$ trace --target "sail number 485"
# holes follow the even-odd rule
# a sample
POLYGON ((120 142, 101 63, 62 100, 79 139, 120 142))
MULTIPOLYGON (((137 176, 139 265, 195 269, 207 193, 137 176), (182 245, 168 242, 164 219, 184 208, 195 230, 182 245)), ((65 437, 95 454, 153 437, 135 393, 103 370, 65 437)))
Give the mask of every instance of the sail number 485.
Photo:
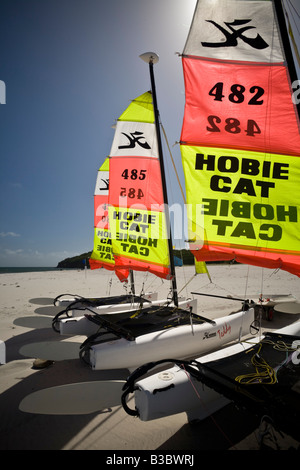
MULTIPOLYGON (((147 171, 147 170, 140 169, 142 170, 132 169, 130 172, 127 168, 122 172, 121 176, 125 179, 138 180, 145 180, 147 171)), ((123 197, 135 198, 140 199, 144 197, 144 194, 142 190, 143 189, 137 188, 130 187, 132 188, 121 187, 120 190, 120 196, 123 197)))
MULTIPOLYGON (((241 132, 241 124, 239 120, 233 117, 230 117, 224 120, 224 124, 222 124, 222 120, 219 116, 211 115, 207 117, 208 123, 207 130, 210 132, 221 132, 221 126, 224 126, 225 131, 233 134, 237 134, 241 132)), ((239 104, 244 102, 246 97, 246 89, 243 85, 237 84, 233 84, 230 88, 230 92, 226 98, 232 103, 239 104)), ((264 95, 264 88, 257 86, 253 86, 248 90, 252 96, 249 98, 247 104, 256 106, 262 105, 264 101, 260 98, 264 95)), ((208 93, 210 96, 214 97, 214 101, 222 102, 226 97, 224 93, 224 82, 218 82, 212 87, 208 93)), ((253 120, 248 118, 245 130, 247 135, 251 136, 262 133, 258 124, 253 120)))
POLYGON ((143 180, 146 178, 146 171, 148 170, 142 170, 132 169, 129 173, 129 171, 130 170, 126 169, 123 171, 121 176, 125 179, 129 179, 136 180, 136 179, 143 180))

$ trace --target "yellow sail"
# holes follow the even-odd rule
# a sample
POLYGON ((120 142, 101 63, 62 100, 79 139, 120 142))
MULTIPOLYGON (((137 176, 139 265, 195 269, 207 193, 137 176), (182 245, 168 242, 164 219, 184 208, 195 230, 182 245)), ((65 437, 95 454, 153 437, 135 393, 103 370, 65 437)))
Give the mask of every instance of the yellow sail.
POLYGON ((133 100, 117 121, 115 134, 109 158, 110 167, 109 214, 112 248, 116 267, 126 269, 148 271, 162 278, 170 278, 170 268, 168 244, 168 232, 166 224, 158 149, 151 92, 147 92, 133 100))
POLYGON ((293 91, 278 19, 278 2, 266 1, 217 0, 198 0, 191 27, 182 57, 185 81, 186 101, 181 136, 181 149, 187 195, 190 248, 198 261, 235 260, 244 263, 286 270, 300 276, 299 208, 300 204, 300 146, 299 117, 292 99, 293 91))

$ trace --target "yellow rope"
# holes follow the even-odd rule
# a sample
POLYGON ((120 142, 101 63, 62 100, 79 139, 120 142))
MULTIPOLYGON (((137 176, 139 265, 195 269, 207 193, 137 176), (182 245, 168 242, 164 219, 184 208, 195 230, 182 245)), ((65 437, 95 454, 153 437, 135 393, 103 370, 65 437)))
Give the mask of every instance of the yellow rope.
MULTIPOLYGON (((234 380, 240 383, 249 385, 252 384, 268 384, 268 385, 277 383, 277 371, 274 369, 259 355, 262 347, 261 343, 258 352, 253 355, 251 362, 255 369, 255 372, 248 374, 237 376, 234 380)), ((279 341, 276 343, 265 339, 264 343, 273 345, 273 349, 284 352, 294 351, 295 349, 283 341, 279 341)))
POLYGON ((254 355, 251 360, 252 364, 255 368, 255 372, 249 374, 237 376, 234 380, 242 384, 252 384, 254 383, 273 384, 277 382, 276 374, 273 368, 269 366, 265 360, 261 357, 259 355, 262 346, 260 345, 259 351, 254 355))

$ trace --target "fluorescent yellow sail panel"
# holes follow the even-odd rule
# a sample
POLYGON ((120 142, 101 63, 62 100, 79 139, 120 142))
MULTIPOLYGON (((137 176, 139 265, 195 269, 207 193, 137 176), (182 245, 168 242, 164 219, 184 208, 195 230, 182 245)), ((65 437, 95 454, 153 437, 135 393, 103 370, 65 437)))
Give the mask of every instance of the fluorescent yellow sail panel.
POLYGON ((147 270, 161 277, 168 277, 169 271, 169 262, 167 232, 164 220, 164 213, 144 210, 129 210, 126 208, 117 208, 109 207, 109 213, 110 225, 112 237, 113 249, 116 264, 120 267, 138 270, 147 270))
POLYGON ((218 254, 227 253, 232 258, 239 255, 251 265, 252 257, 254 265, 257 257, 264 258, 267 266, 269 258, 271 266, 274 260, 280 259, 282 263, 297 264, 299 257, 299 239, 300 173, 297 169, 299 157, 255 152, 245 152, 240 150, 182 146, 182 155, 187 191, 187 202, 194 210, 189 212, 189 239, 198 246, 199 252, 193 254, 199 259, 206 260, 218 259, 218 254), (210 256, 210 252, 216 252, 216 257, 210 256))
POLYGON ((206 263, 202 261, 197 261, 195 258, 195 266, 196 274, 202 274, 206 273, 207 275, 208 271, 207 268, 206 263))
POLYGON ((121 121, 129 121, 150 123, 154 123, 154 113, 152 101, 152 94, 149 92, 144 93, 144 94, 133 100, 126 110, 122 113, 118 120, 121 121))

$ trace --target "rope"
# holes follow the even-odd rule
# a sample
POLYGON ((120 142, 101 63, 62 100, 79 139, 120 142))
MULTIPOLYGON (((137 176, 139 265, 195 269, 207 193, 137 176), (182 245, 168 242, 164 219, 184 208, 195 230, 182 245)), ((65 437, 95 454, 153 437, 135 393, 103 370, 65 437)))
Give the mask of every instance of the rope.
POLYGON ((235 381, 241 384, 245 384, 249 385, 254 384, 266 384, 270 385, 274 384, 278 382, 277 377, 278 372, 286 363, 288 359, 288 352, 297 350, 295 348, 281 340, 281 341, 276 342, 266 339, 260 344, 258 352, 254 354, 251 360, 252 365, 255 367, 255 372, 248 374, 237 376, 235 379, 235 381), (263 344, 271 344, 275 350, 282 352, 286 352, 287 355, 286 360, 281 363, 278 367, 274 368, 270 366, 260 354, 263 344))
POLYGON ((185 205, 186 203, 186 201, 184 192, 180 182, 179 176, 176 168, 175 163, 173 158, 172 153, 170 149, 166 134, 163 126, 161 122, 161 127, 165 138, 167 147, 169 151, 170 156, 173 166, 177 179, 181 192, 184 203, 185 205))

